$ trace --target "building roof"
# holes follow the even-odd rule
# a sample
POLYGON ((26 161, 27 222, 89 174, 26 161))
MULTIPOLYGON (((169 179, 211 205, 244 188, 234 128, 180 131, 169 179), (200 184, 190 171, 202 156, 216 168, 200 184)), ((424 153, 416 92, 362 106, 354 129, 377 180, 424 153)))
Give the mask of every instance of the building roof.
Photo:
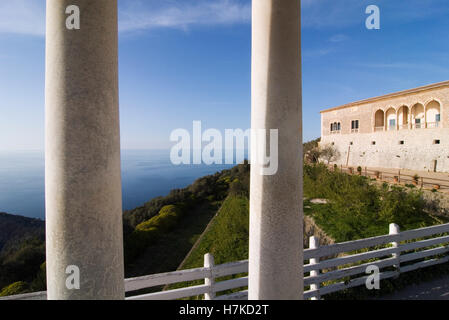
POLYGON ((417 93, 423 91, 443 87, 449 87, 449 80, 432 84, 411 89, 401 91, 384 95, 379 96, 367 99, 357 101, 346 104, 340 106, 334 107, 322 111, 319 113, 324 113, 350 107, 381 100, 395 97, 407 94, 417 93))

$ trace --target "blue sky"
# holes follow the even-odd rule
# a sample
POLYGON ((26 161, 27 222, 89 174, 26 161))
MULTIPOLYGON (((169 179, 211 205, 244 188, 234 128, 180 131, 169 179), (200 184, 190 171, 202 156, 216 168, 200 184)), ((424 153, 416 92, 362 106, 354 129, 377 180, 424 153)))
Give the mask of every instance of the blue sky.
MULTIPOLYGON (((120 98, 122 145, 123 149, 168 148, 174 144, 169 141, 170 132, 177 128, 191 129, 193 120, 202 120, 204 128, 249 128, 250 122, 251 0, 119 0, 120 58, 120 98)), ((320 110, 356 100, 449 79, 449 3, 445 0, 337 0, 303 0, 303 81, 304 139, 309 140, 320 136, 320 110), (365 29, 366 7, 372 4, 379 5, 381 12, 381 30, 369 30, 365 29)), ((45 39, 45 0, 14 0, 0 2, 0 150, 38 150, 44 147, 44 77, 45 39)))

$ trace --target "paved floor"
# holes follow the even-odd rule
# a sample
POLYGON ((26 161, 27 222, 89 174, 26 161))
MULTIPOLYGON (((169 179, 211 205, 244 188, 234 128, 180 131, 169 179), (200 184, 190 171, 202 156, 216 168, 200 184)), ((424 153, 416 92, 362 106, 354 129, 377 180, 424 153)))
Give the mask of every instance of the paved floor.
POLYGON ((395 293, 384 296, 379 300, 449 300, 449 275, 444 276, 444 277, 423 283, 415 285, 411 285, 395 293))

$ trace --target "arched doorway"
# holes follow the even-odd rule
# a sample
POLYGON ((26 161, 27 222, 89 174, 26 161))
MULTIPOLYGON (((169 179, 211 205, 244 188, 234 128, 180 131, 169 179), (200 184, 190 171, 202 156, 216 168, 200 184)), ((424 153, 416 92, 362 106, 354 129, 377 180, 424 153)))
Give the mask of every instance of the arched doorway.
POLYGON ((403 129, 408 129, 409 127, 409 107, 404 105, 399 108, 397 118, 398 123, 398 127, 400 130, 403 129))
POLYGON ((374 131, 384 131, 385 127, 385 120, 384 111, 380 109, 378 110, 377 110, 375 114, 375 118, 374 131))
POLYGON ((397 129, 396 110, 393 108, 389 108, 386 113, 386 121, 387 129, 390 130, 395 130, 397 129))
POLYGON ((434 100, 433 100, 426 105, 426 122, 427 128, 435 128, 439 127, 441 118, 440 113, 440 103, 434 100))
POLYGON ((411 114, 412 118, 412 125, 413 129, 420 129, 425 127, 425 111, 424 106, 420 103, 416 103, 412 108, 411 114))

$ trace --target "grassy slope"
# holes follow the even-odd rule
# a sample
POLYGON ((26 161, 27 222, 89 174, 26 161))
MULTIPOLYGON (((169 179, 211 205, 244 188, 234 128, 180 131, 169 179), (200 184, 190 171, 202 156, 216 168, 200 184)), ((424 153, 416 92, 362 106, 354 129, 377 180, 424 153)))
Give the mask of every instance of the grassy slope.
MULTIPOLYGON (((186 258, 181 269, 188 269, 204 266, 204 255, 207 253, 213 253, 215 260, 215 264, 220 264, 248 259, 249 239, 249 199, 245 196, 229 195, 223 204, 210 226, 206 231, 198 244, 190 253, 186 258)), ((180 283, 168 286, 167 289, 172 289, 189 286, 202 284, 204 280, 198 280, 185 283, 180 283)), ((243 275, 235 275, 222 278, 218 280, 224 280, 241 276, 243 275)), ((238 288, 227 292, 240 291, 238 288)), ((190 299, 200 299, 203 297, 194 297, 190 299)))
POLYGON ((248 259, 248 242, 249 220, 249 202, 247 198, 243 196, 236 196, 230 195, 224 202, 219 212, 208 231, 204 235, 201 241, 186 259, 182 267, 184 269, 199 267, 203 266, 204 256, 207 252, 213 254, 216 264, 221 264, 229 262, 248 259))
POLYGON ((174 229, 160 236, 157 242, 147 248, 143 254, 131 264, 127 266, 126 277, 133 277, 164 272, 172 271, 176 270, 200 235, 204 230, 219 208, 222 202, 216 201, 205 201, 191 212, 187 215, 183 216, 174 229))

